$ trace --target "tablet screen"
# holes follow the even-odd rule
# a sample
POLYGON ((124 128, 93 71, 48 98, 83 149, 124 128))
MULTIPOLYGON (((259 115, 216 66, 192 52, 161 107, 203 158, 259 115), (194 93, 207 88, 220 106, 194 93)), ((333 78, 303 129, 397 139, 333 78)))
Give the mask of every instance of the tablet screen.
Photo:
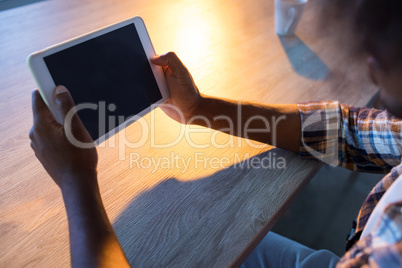
POLYGON ((120 123, 132 116, 139 113, 154 103, 162 99, 161 94, 149 63, 134 24, 131 24, 123 27, 48 56, 44 57, 45 63, 56 85, 64 85, 69 89, 76 105, 86 103, 96 104, 97 109, 85 108, 77 112, 94 141, 116 127, 120 123))

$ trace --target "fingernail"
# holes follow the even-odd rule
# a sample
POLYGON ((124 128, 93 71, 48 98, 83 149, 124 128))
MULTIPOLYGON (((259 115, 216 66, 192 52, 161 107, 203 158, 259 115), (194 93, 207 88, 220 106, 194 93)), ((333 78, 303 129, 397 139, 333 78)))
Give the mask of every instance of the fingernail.
POLYGON ((55 93, 56 95, 67 92, 68 91, 67 88, 66 88, 63 86, 57 86, 55 90, 55 93))

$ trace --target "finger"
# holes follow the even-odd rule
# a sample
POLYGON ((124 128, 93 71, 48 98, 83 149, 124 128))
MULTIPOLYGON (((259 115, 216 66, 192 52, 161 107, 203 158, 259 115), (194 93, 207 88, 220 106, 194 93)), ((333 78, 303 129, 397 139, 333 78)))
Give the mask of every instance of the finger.
POLYGON ((35 137, 34 130, 34 128, 32 127, 29 132, 29 136, 30 140, 32 140, 33 141, 35 137))
POLYGON ((70 93, 69 92, 66 87, 60 85, 55 88, 54 92, 54 96, 57 107, 61 113, 64 122, 65 118, 70 111, 75 107, 75 105, 70 93))
POLYGON ((35 152, 36 152, 36 146, 34 142, 32 141, 31 140, 30 145, 31 149, 35 152))
POLYGON ((61 85, 60 85, 55 88, 54 92, 54 96, 57 107, 61 113, 62 117, 63 123, 65 123, 66 117, 70 114, 69 120, 70 119, 72 120, 71 124, 76 124, 75 121, 80 121, 77 115, 75 107, 75 104, 71 95, 67 88, 61 85))
POLYGON ((159 66, 168 66, 172 71, 173 72, 181 72, 186 70, 186 68, 179 58, 178 57, 174 52, 169 52, 163 55, 157 56, 151 59, 151 62, 159 66))
POLYGON ((82 142, 92 141, 88 133, 78 115, 75 108, 75 104, 71 95, 67 88, 61 85, 60 85, 55 88, 54 93, 55 100, 57 107, 61 113, 65 129, 67 127, 71 128, 73 136, 82 142))
POLYGON ((34 124, 38 124, 40 121, 49 120, 54 120, 53 116, 45 103, 42 98, 38 90, 37 89, 32 92, 32 107, 34 124))
POLYGON ((54 93, 55 100, 57 107, 61 113, 63 121, 64 123, 66 119, 66 117, 70 114, 68 113, 72 113, 71 118, 70 116, 72 126, 70 126, 74 129, 83 127, 83 125, 77 114, 75 107, 75 104, 71 95, 67 88, 61 85, 60 85, 55 88, 54 93))
POLYGON ((30 144, 31 147, 34 151, 36 147, 35 144, 36 141, 34 128, 32 127, 29 132, 30 144))

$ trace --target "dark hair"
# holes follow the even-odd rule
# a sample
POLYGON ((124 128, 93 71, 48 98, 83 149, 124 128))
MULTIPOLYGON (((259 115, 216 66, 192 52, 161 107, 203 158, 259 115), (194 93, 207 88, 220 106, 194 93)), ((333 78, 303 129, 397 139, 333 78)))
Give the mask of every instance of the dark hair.
POLYGON ((351 55, 358 57, 365 56, 369 54, 373 55, 380 63, 386 67, 390 66, 394 67, 398 66, 402 68, 402 0, 310 0, 314 1, 318 8, 316 12, 319 14, 320 20, 319 31, 336 36, 336 41, 340 47, 348 49, 351 55))
POLYGON ((355 30, 360 37, 360 44, 362 48, 372 55, 386 68, 390 66, 395 67, 402 67, 402 0, 360 0, 356 2, 354 23, 355 30))

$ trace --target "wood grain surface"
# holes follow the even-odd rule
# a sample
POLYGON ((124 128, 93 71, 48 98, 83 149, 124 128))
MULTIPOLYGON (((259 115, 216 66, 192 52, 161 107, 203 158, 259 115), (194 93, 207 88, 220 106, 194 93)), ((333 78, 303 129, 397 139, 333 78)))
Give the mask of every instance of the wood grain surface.
MULTIPOLYGON (((36 159, 29 145, 28 133, 32 123, 30 96, 35 84, 26 64, 26 57, 33 52, 62 41, 139 14, 145 22, 157 53, 175 51, 188 67, 201 91, 210 95, 269 103, 291 103, 315 100, 335 100, 356 105, 365 105, 376 92, 376 88, 369 85, 362 63, 350 61, 342 47, 334 45, 332 36, 314 31, 317 21, 314 8, 314 0, 309 1, 295 37, 279 38, 274 32, 273 0, 233 1, 213 0, 174 0, 170 1, 154 0, 59 0, 40 2, 0 12, 0 256, 0 267, 66 267, 70 266, 67 221, 60 192, 36 159)), ((217 267, 237 266, 268 231, 316 170, 318 162, 299 159, 296 154, 206 129, 179 125, 158 109, 99 146, 99 180, 103 201, 127 256, 133 266, 140 267, 217 267), (263 161, 265 167, 251 165, 263 161), (283 159, 285 165, 276 165, 283 159)))

